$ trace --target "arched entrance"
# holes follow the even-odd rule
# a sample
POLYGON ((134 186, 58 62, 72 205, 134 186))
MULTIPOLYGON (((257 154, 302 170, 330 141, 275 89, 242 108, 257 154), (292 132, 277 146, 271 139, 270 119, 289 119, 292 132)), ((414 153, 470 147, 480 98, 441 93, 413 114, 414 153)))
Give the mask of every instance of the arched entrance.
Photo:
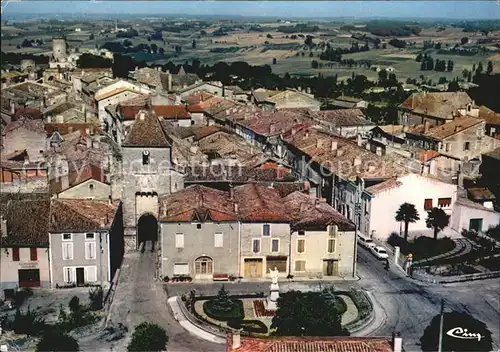
POLYGON ((139 219, 137 224, 137 228, 138 246, 143 242, 150 241, 156 242, 158 239, 158 222, 155 216, 149 213, 144 213, 139 219))

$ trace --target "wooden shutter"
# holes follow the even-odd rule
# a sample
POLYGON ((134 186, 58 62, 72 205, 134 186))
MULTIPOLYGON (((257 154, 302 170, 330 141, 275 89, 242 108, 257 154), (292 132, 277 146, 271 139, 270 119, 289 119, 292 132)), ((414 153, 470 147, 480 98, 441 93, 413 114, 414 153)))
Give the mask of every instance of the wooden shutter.
POLYGON ((303 239, 299 239, 297 242, 297 252, 299 253, 303 253, 305 250, 305 240, 303 239))
POLYGON ((37 258, 37 248, 30 248, 30 257, 31 261, 35 261, 39 260, 37 258))
POLYGON ((328 241, 328 253, 334 253, 335 251, 335 239, 331 238, 329 238, 328 241))
POLYGON ((20 259, 20 255, 19 248, 13 248, 12 252, 13 254, 13 261, 19 261, 20 259))
POLYGON ((451 206, 451 198, 439 198, 438 201, 438 206, 443 207, 447 207, 451 206))
POLYGON ((90 266, 85 268, 85 277, 86 275, 85 281, 88 282, 96 282, 97 280, 97 268, 94 266, 90 266))
POLYGON ((425 199, 424 205, 424 209, 427 210, 433 209, 432 208, 433 206, 432 202, 433 203, 432 199, 425 199))

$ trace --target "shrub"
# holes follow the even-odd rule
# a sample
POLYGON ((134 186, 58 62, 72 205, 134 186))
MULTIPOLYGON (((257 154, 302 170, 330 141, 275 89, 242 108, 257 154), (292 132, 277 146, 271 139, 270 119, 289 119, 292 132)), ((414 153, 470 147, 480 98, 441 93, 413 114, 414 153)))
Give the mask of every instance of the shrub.
POLYGON ((28 307, 28 311, 24 314, 17 308, 14 320, 12 326, 13 331, 17 334, 24 334, 33 336, 37 336, 44 330, 45 326, 44 319, 37 316, 37 314, 28 307))
POLYGON ((70 301, 68 305, 70 309, 70 314, 67 314, 61 305, 60 309, 58 327, 65 331, 70 331, 76 328, 92 324, 96 321, 96 317, 89 311, 89 307, 84 306, 80 304, 78 297, 74 296, 70 301))
POLYGON ((130 343, 127 348, 128 351, 162 351, 166 350, 166 345, 168 341, 168 337, 166 331, 162 328, 155 324, 144 322, 135 327, 135 330, 132 336, 132 339, 130 343))
POLYGON ((268 330, 267 326, 261 321, 259 320, 246 320, 232 319, 227 321, 227 325, 232 328, 235 329, 241 329, 246 332, 251 333, 267 334, 268 330))
POLYGON ((104 294, 103 290, 101 286, 96 286, 98 287, 92 288, 89 291, 89 300, 91 301, 90 306, 91 310, 99 310, 103 308, 103 302, 104 294))
POLYGON ((49 330, 43 334, 42 338, 39 342, 36 347, 36 351, 79 351, 79 346, 76 340, 72 337, 60 331, 56 330, 49 330))
POLYGON ((215 299, 204 302, 203 309, 206 315, 213 319, 222 321, 226 321, 232 319, 237 319, 244 320, 244 314, 243 303, 240 299, 232 301, 232 303, 229 310, 218 310, 219 306, 215 303, 216 299, 215 299))

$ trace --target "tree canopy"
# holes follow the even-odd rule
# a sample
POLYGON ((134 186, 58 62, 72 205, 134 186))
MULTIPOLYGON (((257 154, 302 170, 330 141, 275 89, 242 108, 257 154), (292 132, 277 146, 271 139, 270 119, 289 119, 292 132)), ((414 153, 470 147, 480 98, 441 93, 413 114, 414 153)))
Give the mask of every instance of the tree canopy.
POLYGON ((168 341, 168 337, 165 330, 158 325, 146 322, 144 322, 136 326, 130 343, 127 348, 128 351, 166 351, 166 345, 168 341))
POLYGON ((278 300, 278 309, 274 318, 273 318, 271 327, 276 329, 275 334, 281 336, 348 336, 349 332, 341 326, 341 315, 336 310, 334 302, 329 295, 316 292, 310 292, 304 293, 300 291, 290 291, 282 294, 278 300))
POLYGON ((79 351, 79 346, 76 340, 72 337, 56 329, 48 331, 44 333, 41 339, 38 343, 36 347, 36 351, 73 351, 79 351))
POLYGON ((404 222, 405 226, 404 238, 407 240, 409 223, 413 223, 419 220, 420 220, 420 218, 418 212, 413 204, 408 203, 404 202, 406 203, 401 204, 399 208, 396 213, 395 219, 400 222, 404 222))
POLYGON ((426 227, 434 229, 434 239, 437 239, 437 234, 438 236, 439 231, 443 230, 449 223, 450 215, 447 215, 444 210, 439 208, 435 207, 428 211, 428 216, 426 220, 426 227))

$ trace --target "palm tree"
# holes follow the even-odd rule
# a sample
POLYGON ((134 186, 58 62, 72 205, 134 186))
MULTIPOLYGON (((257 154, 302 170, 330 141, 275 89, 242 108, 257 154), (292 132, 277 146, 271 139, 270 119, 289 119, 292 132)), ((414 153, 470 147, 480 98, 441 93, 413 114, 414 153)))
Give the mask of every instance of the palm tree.
POLYGON ((409 223, 413 223, 419 220, 420 220, 420 218, 418 212, 413 204, 408 203, 404 202, 406 203, 401 204, 399 208, 396 213, 395 219, 400 222, 404 222, 405 225, 404 234, 405 241, 407 241, 409 223))
POLYGON ((450 216, 445 213, 442 209, 435 207, 428 211, 428 216, 426 220, 426 227, 434 229, 434 239, 437 240, 437 236, 439 232, 445 228, 449 223, 450 216))

